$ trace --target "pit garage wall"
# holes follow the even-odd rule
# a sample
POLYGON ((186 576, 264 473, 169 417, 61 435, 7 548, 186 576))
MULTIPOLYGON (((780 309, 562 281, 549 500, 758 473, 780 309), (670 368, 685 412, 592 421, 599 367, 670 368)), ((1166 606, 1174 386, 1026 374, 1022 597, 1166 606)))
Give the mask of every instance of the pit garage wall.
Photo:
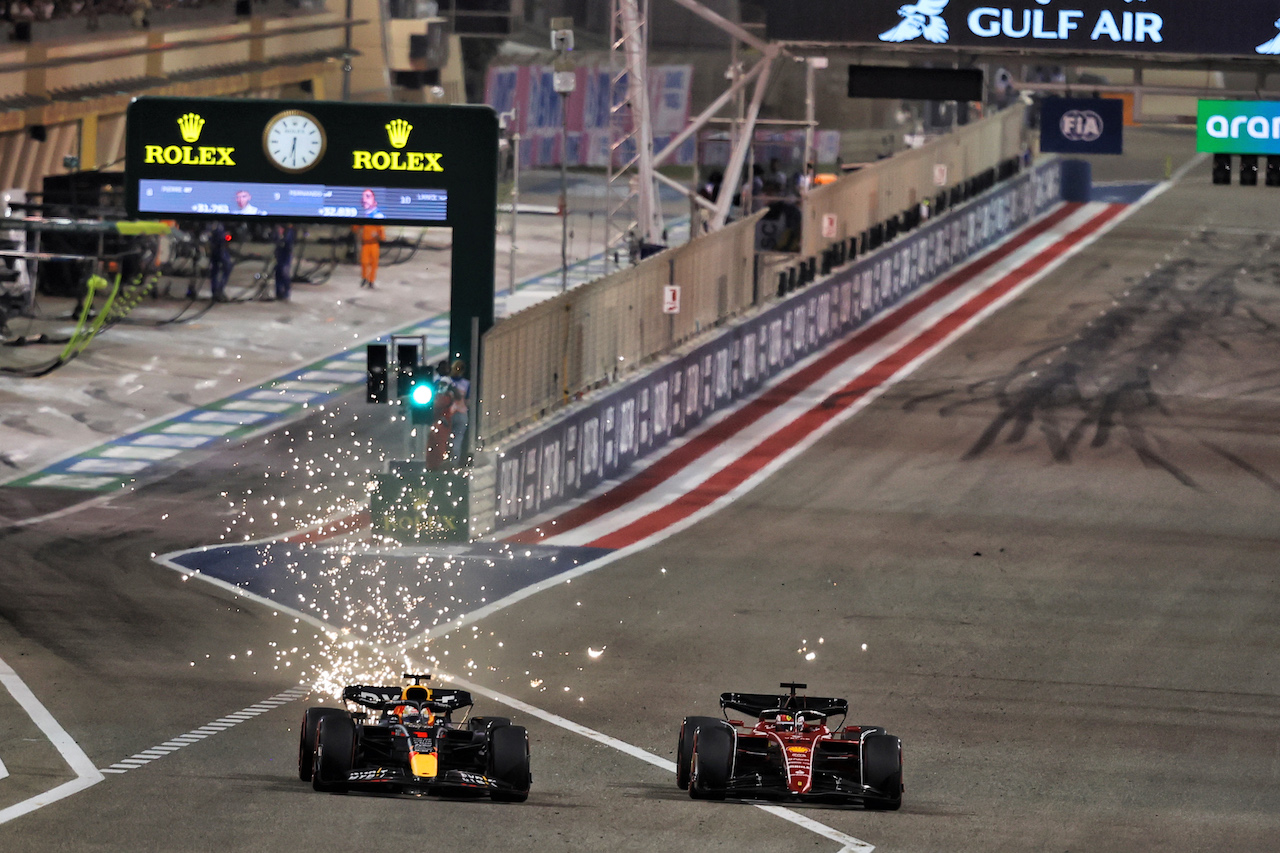
POLYGON ((692 430, 713 413, 751 395, 789 366, 841 339, 962 262, 1037 218, 1061 199, 1061 161, 1050 160, 996 188, 974 202, 929 222, 926 226, 723 331, 715 337, 618 388, 497 449, 495 531, 579 497, 603 481, 621 476, 635 461, 664 447, 670 440, 692 430))

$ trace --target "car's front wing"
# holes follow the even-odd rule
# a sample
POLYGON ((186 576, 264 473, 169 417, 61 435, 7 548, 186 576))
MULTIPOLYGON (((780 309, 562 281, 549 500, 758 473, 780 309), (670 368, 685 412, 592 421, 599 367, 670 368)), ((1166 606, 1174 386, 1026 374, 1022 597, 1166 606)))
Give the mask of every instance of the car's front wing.
POLYGON ((347 783, 353 787, 367 787, 371 789, 396 789, 404 792, 435 793, 449 790, 479 793, 516 790, 509 784, 473 771, 457 769, 445 770, 432 777, 416 776, 406 767, 381 766, 355 770, 348 774, 347 783))

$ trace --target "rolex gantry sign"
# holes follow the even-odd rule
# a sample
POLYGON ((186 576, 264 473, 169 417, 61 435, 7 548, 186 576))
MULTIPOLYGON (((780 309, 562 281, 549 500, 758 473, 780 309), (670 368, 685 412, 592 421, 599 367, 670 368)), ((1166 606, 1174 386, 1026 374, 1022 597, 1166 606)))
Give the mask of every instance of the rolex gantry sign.
POLYGON ((126 165, 127 202, 132 216, 184 219, 222 219, 248 215, 289 222, 383 220, 385 224, 456 225, 457 216, 475 195, 486 196, 486 185, 495 185, 484 203, 493 206, 496 181, 497 119, 489 107, 231 99, 139 98, 130 105, 127 118, 126 165))
POLYGON ((482 335, 493 323, 498 134, 497 115, 490 107, 380 103, 142 97, 132 102, 127 111, 125 180, 128 211, 134 217, 230 222, 241 217, 270 222, 331 223, 347 229, 355 223, 452 227, 450 349, 456 358, 470 355, 473 331, 482 335))

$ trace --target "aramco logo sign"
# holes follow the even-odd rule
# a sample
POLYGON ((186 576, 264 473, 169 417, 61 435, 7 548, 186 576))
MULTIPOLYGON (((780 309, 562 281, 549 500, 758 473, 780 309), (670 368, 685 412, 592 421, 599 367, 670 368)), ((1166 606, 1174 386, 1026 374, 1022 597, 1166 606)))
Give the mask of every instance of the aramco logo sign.
POLYGON ((1197 133, 1197 151, 1209 153, 1252 154, 1280 154, 1280 103, 1267 101, 1200 101, 1198 108, 1197 133))

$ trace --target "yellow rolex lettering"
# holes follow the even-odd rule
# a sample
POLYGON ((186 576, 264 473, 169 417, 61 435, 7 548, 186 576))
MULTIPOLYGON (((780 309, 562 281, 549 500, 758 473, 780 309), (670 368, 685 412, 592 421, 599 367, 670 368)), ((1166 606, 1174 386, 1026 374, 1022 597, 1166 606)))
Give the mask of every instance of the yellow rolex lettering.
POLYGON ((144 162, 150 164, 216 166, 236 166, 233 157, 235 147, 197 146, 188 145, 180 146, 174 145, 166 146, 147 144, 144 148, 144 162))
POLYGON ((380 171, 429 171, 442 172, 443 168, 440 162, 443 153, 386 151, 353 151, 352 170, 368 169, 380 171))

